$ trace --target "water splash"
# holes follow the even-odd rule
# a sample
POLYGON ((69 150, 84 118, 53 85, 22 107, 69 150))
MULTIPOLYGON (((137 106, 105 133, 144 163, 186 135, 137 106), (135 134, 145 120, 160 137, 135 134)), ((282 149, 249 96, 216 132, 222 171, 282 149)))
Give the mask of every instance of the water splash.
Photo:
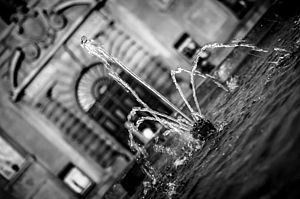
POLYGON ((240 41, 235 41, 230 44, 215 43, 211 44, 207 44, 202 47, 197 53, 196 59, 194 60, 192 70, 190 74, 190 82, 192 86, 192 92, 193 98, 197 108, 198 112, 200 112, 201 114, 200 107, 196 94, 196 90, 194 77, 196 72, 197 67, 197 63, 200 61, 198 60, 202 57, 199 55, 204 54, 207 49, 224 48, 228 48, 243 47, 249 48, 254 51, 263 52, 268 52, 267 50, 259 48, 253 45, 244 43, 240 41))
POLYGON ((127 120, 130 121, 132 120, 137 113, 137 112, 148 113, 152 115, 154 117, 145 116, 147 117, 141 117, 136 123, 136 127, 137 127, 143 122, 146 120, 150 120, 159 122, 161 124, 169 129, 182 130, 189 130, 192 126, 192 124, 188 121, 184 119, 178 120, 177 119, 167 115, 153 110, 149 108, 134 107, 131 111, 127 117, 127 120))
POLYGON ((275 64, 275 66, 277 66, 287 59, 291 56, 291 53, 284 49, 278 48, 273 49, 276 51, 282 52, 284 54, 280 55, 279 56, 276 61, 269 62, 267 62, 271 64, 275 64))
MULTIPOLYGON (((155 187, 158 183, 161 177, 152 166, 148 160, 149 156, 145 148, 134 141, 134 135, 140 135, 138 128, 143 122, 148 120, 157 122, 164 126, 167 129, 164 134, 166 136, 170 133, 177 133, 181 138, 181 142, 184 142, 183 153, 179 158, 178 155, 173 149, 157 145, 153 146, 155 150, 176 157, 177 163, 179 160, 187 160, 188 157, 191 157, 193 151, 199 149, 199 146, 197 145, 198 141, 194 139, 190 132, 192 130, 194 122, 204 117, 199 108, 195 111, 189 106, 193 120, 183 113, 176 107, 168 101, 155 90, 143 82, 125 66, 106 52, 101 45, 91 40, 89 40, 85 37, 82 37, 81 45, 91 54, 99 58, 109 72, 109 75, 118 83, 131 93, 134 97, 143 107, 134 107, 131 111, 127 118, 126 126, 129 132, 129 145, 132 151, 136 152, 136 158, 138 163, 140 164, 143 171, 147 176, 150 181, 144 181, 144 196, 151 187, 155 187), (178 119, 165 114, 161 113, 150 108, 138 95, 113 69, 112 64, 120 66, 122 68, 150 90, 163 101, 164 101, 179 114, 178 119), (146 114, 147 116, 140 117, 137 121, 132 121, 137 112, 146 114)), ((172 78, 175 84, 176 88, 180 93, 186 104, 188 104, 178 84, 175 76, 176 72, 172 71, 172 78)), ((175 184, 167 182, 169 188, 168 195, 170 198, 175 192, 175 184)), ((200 76, 209 77, 199 73, 196 74, 200 76)))
POLYGON ((166 147, 162 145, 155 144, 153 147, 154 151, 160 153, 166 154, 170 156, 176 157, 178 155, 176 151, 173 149, 169 147, 166 147))
POLYGON ((175 168, 176 168, 183 165, 187 162, 188 159, 185 155, 183 158, 179 158, 175 160, 174 164, 173 164, 175 168))
POLYGON ((175 182, 170 182, 168 183, 167 184, 167 188, 166 192, 169 199, 172 199, 173 195, 174 195, 178 192, 176 192, 177 187, 177 183, 175 182))
MULTIPOLYGON (((244 41, 235 41, 230 44, 224 44, 216 43, 203 46, 198 52, 191 71, 181 68, 171 71, 171 76, 176 88, 184 102, 189 109, 191 118, 180 110, 159 93, 140 79, 125 66, 106 52, 101 45, 92 40, 88 40, 86 37, 82 37, 81 45, 91 54, 99 58, 108 70, 111 77, 133 95, 138 102, 143 106, 141 107, 134 107, 128 116, 126 126, 129 132, 129 145, 131 149, 136 152, 137 161, 150 181, 144 181, 144 197, 152 187, 160 185, 160 180, 162 177, 152 166, 148 160, 149 156, 145 148, 134 141, 134 135, 140 135, 138 128, 144 121, 154 121, 160 123, 167 130, 161 135, 166 136, 177 134, 179 135, 182 145, 180 153, 169 147, 165 147, 160 145, 154 145, 154 150, 175 157, 174 162, 172 166, 176 169, 180 166, 185 164, 193 155, 197 151, 203 147, 204 141, 200 141, 194 138, 191 132, 195 123, 205 118, 200 108, 196 94, 196 90, 194 76, 210 79, 219 87, 228 92, 230 92, 237 88, 237 79, 233 78, 232 80, 225 84, 218 80, 218 78, 208 74, 204 74, 196 70, 201 53, 210 48, 227 48, 244 47, 249 48, 254 51, 266 53, 268 50, 257 47, 253 45, 244 43, 244 41), (150 108, 138 95, 113 69, 112 64, 118 65, 131 75, 134 78, 146 87, 167 104, 180 116, 174 117, 161 113, 150 108), (190 105, 177 82, 175 75, 182 72, 188 73, 190 76, 190 82, 192 86, 192 90, 193 100, 196 106, 196 110, 190 105), (137 113, 143 113, 147 115, 141 117, 136 121, 133 120, 137 113)), ((171 182, 166 182, 167 188, 166 194, 170 199, 176 192, 176 188, 177 186, 175 181, 171 182)), ((285 49, 276 48, 275 50, 279 52, 285 52, 285 49)))
POLYGON ((230 91, 230 92, 234 92, 239 86, 238 84, 238 80, 236 76, 234 77, 230 77, 230 79, 226 81, 226 84, 230 91))
POLYGON ((142 198, 144 198, 152 187, 153 187, 151 182, 147 181, 144 181, 142 182, 143 186, 143 194, 142 198))
POLYGON ((134 127, 129 130, 129 145, 132 151, 136 152, 136 158, 137 162, 141 167, 141 168, 143 171, 151 181, 151 185, 153 186, 157 184, 160 175, 156 172, 156 170, 152 167, 150 162, 148 160, 149 155, 148 154, 144 147, 135 142, 134 139, 132 131, 134 131, 134 127))

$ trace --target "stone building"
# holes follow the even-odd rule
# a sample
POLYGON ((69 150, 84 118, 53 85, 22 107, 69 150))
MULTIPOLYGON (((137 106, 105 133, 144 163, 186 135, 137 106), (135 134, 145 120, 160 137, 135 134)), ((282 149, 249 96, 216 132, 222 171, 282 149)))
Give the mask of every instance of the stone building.
MULTIPOLYGON (((80 39, 82 35, 100 42, 108 52, 120 60, 142 79, 168 98, 174 103, 178 105, 182 102, 175 91, 170 75, 170 70, 180 66, 189 69, 196 52, 203 44, 210 42, 223 42, 233 38, 241 38, 247 33, 268 7, 269 1, 258 2, 247 0, 200 0, 196 1, 158 0, 149 1, 129 0, 51 0, 16 0, 10 1, 0 0, 0 7, 0 113, 0 198, 31 198, 35 199, 46 198, 101 198, 124 169, 134 161, 134 154, 130 151, 127 143, 128 135, 124 123, 131 108, 139 104, 123 88, 109 78, 101 62, 88 54, 80 46, 80 39)), ((120 76, 137 91, 139 95, 155 109, 172 115, 172 110, 124 71, 116 69, 120 76)), ((143 128, 137 138, 143 144, 147 143, 160 126, 148 123, 143 128)), ((207 60, 216 67, 228 54, 227 49, 204 55, 203 61, 207 60)), ((183 75, 178 78, 182 86, 188 87, 184 80, 188 77, 183 75)))

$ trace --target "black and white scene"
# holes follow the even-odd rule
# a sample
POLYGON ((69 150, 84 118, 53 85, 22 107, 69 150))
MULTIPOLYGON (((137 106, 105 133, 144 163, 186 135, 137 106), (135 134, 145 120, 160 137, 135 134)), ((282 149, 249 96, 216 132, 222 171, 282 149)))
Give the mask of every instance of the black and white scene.
POLYGON ((300 1, 296 0, 0 0, 0 199, 300 199, 300 1))

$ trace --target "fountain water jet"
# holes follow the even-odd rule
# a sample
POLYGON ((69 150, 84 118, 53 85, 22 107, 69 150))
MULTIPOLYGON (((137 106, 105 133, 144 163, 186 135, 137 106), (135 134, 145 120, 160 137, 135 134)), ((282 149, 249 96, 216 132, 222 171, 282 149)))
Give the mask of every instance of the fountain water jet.
MULTIPOLYGON (((101 45, 92 40, 88 40, 86 36, 82 36, 81 41, 81 46, 86 49, 89 53, 99 58, 103 62, 104 66, 108 69, 109 73, 116 75, 116 74, 110 66, 110 62, 116 64, 122 68, 122 69, 128 73, 136 80, 148 89, 155 95, 159 97, 159 98, 176 112, 188 120, 190 120, 189 117, 180 110, 166 98, 157 91, 147 84, 137 76, 124 65, 116 59, 111 56, 105 51, 101 45)), ((116 80, 114 76, 113 78, 116 80)), ((142 103, 144 106, 146 105, 142 103)))
MULTIPOLYGON (((134 141, 133 135, 138 135, 139 133, 138 127, 145 121, 149 120, 158 122, 164 126, 167 130, 162 134, 167 137, 170 133, 174 134, 175 133, 180 135, 186 143, 185 147, 183 147, 184 154, 176 159, 173 166, 176 168, 186 162, 193 152, 201 149, 204 141, 218 131, 210 121, 205 119, 205 118, 201 111, 196 94, 194 76, 199 76, 203 78, 210 79, 218 86, 228 92, 232 90, 228 86, 225 85, 214 76, 207 74, 203 74, 196 70, 199 56, 196 57, 191 71, 180 68, 171 72, 172 79, 180 95, 187 106, 191 114, 192 120, 162 95, 140 79, 125 66, 116 59, 111 56, 103 49, 101 45, 83 36, 81 40, 81 45, 91 54, 99 58, 108 70, 111 77, 118 83, 130 92, 143 107, 134 107, 128 116, 126 125, 129 131, 129 145, 133 151, 136 151, 137 155, 137 160, 140 164, 144 172, 151 181, 151 187, 158 184, 159 180, 161 177, 155 170, 147 159, 148 158, 148 154, 145 149, 134 141), (121 79, 111 66, 111 64, 117 65, 123 69, 139 82, 151 91, 155 95, 157 96, 177 113, 180 115, 176 118, 172 117, 151 109, 124 80, 121 79), (182 72, 190 73, 190 81, 192 85, 193 97, 197 111, 194 110, 186 98, 177 82, 175 75, 182 72), (137 112, 149 114, 151 116, 140 117, 135 123, 131 121, 137 112)), ((268 51, 249 44, 238 42, 234 42, 230 44, 222 44, 216 43, 203 46, 198 53, 199 54, 209 48, 224 48, 245 47, 255 51, 267 53, 268 51)), ((157 151, 176 156, 176 153, 165 147, 156 145, 157 151)), ((175 194, 176 184, 169 182, 170 193, 170 197, 175 194)), ((145 186, 144 194, 146 194, 149 189, 149 182, 144 182, 145 186)), ((282 52, 287 52, 283 49, 273 49, 282 52)))

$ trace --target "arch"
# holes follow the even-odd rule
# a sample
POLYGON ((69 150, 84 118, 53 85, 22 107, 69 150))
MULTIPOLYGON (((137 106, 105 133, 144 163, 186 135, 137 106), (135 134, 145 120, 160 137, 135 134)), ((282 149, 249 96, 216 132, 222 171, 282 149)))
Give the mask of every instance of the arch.
POLYGON ((109 77, 108 78, 108 73, 102 63, 95 63, 84 69, 82 71, 77 80, 76 85, 76 98, 79 105, 83 110, 86 113, 95 102, 98 97, 100 97, 96 95, 101 95, 101 93, 95 93, 98 92, 105 92, 104 87, 112 83, 111 82, 111 81, 109 77), (102 89, 102 91, 97 90, 97 88, 102 89))

